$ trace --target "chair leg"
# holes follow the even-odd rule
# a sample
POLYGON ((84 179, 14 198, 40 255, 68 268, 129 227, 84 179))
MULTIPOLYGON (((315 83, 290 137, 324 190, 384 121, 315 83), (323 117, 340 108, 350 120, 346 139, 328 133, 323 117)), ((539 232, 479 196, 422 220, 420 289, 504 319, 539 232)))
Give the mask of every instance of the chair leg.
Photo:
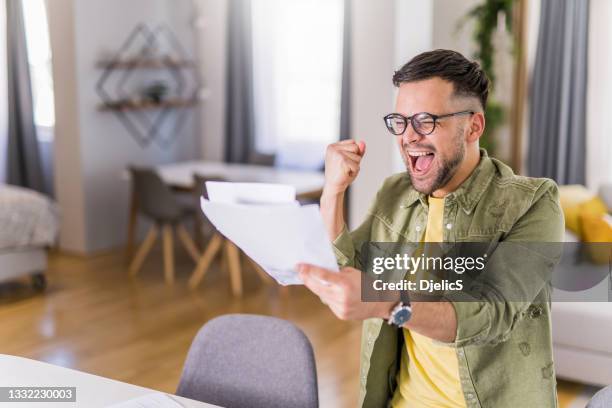
POLYGON ((196 245, 183 225, 179 224, 177 227, 177 233, 180 240, 186 250, 194 261, 197 263, 200 256, 199 250, 197 249, 196 245))
POLYGON ((210 241, 201 257, 199 259, 190 279, 188 284, 191 289, 195 289, 199 284, 203 278, 215 256, 221 248, 224 238, 219 232, 215 232, 211 238, 210 241))
POLYGON ((225 240, 225 250, 228 262, 230 276, 230 280, 232 289, 234 296, 239 297, 242 295, 242 282, 240 260, 240 253, 238 249, 230 240, 225 240))
POLYGON ((163 243, 163 247, 164 269, 165 280, 167 284, 174 284, 174 252, 173 231, 173 227, 169 224, 165 224, 162 228, 163 243))
POLYGON ((134 254, 134 246, 135 236, 137 228, 139 203, 138 202, 138 196, 135 192, 133 184, 133 180, 132 182, 130 197, 130 207, 129 214, 127 235, 126 252, 126 260, 131 260, 134 254))
POLYGON ((194 240, 198 248, 203 248, 204 244, 204 221, 203 217, 201 213, 198 213, 194 218, 194 235, 195 239, 194 240))
POLYGON ((129 269, 129 276, 135 276, 140 270, 144 261, 152 248, 157 238, 158 234, 158 229, 156 225, 153 225, 149 230, 146 237, 144 241, 138 250, 130 264, 129 269))

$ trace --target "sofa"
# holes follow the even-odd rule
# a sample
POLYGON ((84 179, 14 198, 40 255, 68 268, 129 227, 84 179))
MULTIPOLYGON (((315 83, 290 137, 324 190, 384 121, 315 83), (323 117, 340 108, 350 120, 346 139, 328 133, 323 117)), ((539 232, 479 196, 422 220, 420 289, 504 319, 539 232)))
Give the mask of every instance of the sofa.
POLYGON ((31 190, 15 186, 0 184, 0 283, 13 279, 30 276, 34 287, 38 289, 44 289, 46 285, 45 273, 47 265, 47 248, 54 244, 59 230, 59 210, 56 204, 46 196, 31 190))
MULTIPOLYGON (((602 386, 612 384, 612 302, 605 301, 612 298, 612 280, 605 278, 588 291, 593 294, 591 298, 599 301, 575 301, 577 293, 555 289, 553 293, 552 314, 554 359, 557 377, 573 381, 602 386)), ((558 268, 576 274, 584 274, 587 268, 600 268, 609 269, 610 265, 589 265, 587 260, 583 259, 580 264, 575 264, 580 255, 576 252, 581 250, 580 245, 571 244, 564 246, 564 253, 558 268)), ((612 211, 612 184, 602 186, 597 194, 607 206, 608 216, 612 211)), ((585 238, 573 231, 566 230, 565 242, 579 242, 585 238)), ((575 190, 568 189, 572 199, 579 195, 575 190)), ((561 187, 562 204, 563 208, 563 187, 561 187)))

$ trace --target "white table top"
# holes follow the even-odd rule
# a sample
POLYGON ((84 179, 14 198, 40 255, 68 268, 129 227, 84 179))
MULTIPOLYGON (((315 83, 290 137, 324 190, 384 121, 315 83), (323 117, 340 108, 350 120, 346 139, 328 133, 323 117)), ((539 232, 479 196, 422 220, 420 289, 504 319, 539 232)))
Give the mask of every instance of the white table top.
POLYGON ((156 169, 164 181, 170 185, 183 188, 192 188, 194 174, 211 177, 220 177, 232 182, 251 182, 285 184, 295 186, 297 195, 319 191, 323 188, 325 175, 321 172, 288 170, 265 166, 207 161, 190 161, 157 166, 156 169))
MULTIPOLYGON (((23 408, 32 405, 44 407, 85 407, 90 408, 103 407, 155 392, 154 390, 58 366, 25 358, 0 354, 0 387, 7 387, 76 387, 76 403, 72 402, 50 403, 35 403, 19 402, 11 403, 1 402, 0 406, 7 407, 23 408)), ((216 406, 172 395, 168 395, 175 401, 187 408, 213 408, 216 406)))

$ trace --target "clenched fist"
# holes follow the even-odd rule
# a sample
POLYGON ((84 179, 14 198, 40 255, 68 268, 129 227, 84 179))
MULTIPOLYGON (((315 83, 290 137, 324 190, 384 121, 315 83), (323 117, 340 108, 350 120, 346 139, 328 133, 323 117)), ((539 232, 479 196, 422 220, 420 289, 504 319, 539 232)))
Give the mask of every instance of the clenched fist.
POLYGON ((363 141, 357 142, 353 140, 345 140, 331 144, 327 147, 325 161, 325 191, 329 193, 336 194, 344 193, 350 184, 354 181, 358 174, 360 169, 360 163, 365 153, 365 144, 363 141))

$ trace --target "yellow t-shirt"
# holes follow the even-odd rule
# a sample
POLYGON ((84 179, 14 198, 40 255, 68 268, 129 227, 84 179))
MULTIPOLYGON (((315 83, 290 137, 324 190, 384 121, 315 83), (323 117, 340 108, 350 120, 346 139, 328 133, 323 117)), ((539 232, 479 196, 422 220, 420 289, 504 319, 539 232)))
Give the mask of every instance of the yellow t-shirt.
MULTIPOLYGON (((466 407, 459 376, 458 361, 455 348, 438 343, 434 340, 407 329, 403 329, 405 345, 402 351, 400 370, 398 374, 398 386, 393 397, 391 404, 393 408, 415 408, 419 407, 444 408, 466 407)), ((425 242, 443 242, 443 223, 444 199, 429 197, 429 208, 427 226, 424 239, 425 242)))

